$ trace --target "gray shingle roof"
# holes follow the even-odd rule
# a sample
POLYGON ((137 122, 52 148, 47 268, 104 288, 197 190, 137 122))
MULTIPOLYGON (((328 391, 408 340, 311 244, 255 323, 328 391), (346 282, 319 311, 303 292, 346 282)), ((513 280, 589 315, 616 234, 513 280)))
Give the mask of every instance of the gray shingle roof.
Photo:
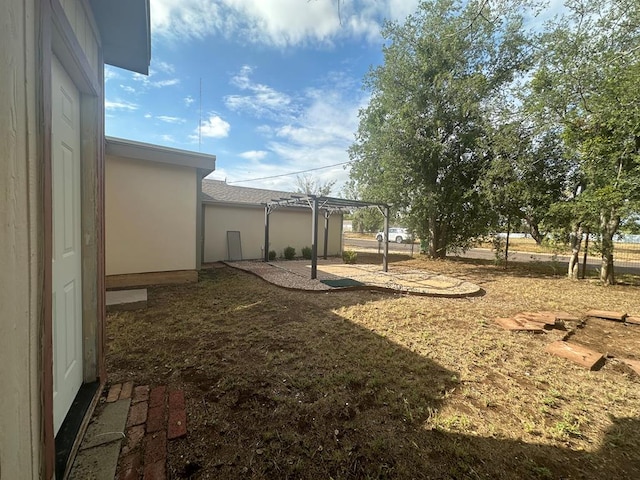
POLYGON ((235 203, 262 204, 273 200, 291 196, 293 192, 288 192, 253 188, 230 185, 223 181, 217 180, 210 180, 204 179, 202 182, 202 199, 205 201, 214 201, 235 203))

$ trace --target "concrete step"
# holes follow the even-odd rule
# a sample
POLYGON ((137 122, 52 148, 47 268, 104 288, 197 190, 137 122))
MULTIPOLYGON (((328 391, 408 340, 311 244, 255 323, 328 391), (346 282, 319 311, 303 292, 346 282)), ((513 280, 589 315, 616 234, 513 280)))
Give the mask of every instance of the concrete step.
POLYGON ((108 312, 117 311, 143 309, 147 307, 147 289, 135 289, 129 290, 106 291, 106 304, 108 312))

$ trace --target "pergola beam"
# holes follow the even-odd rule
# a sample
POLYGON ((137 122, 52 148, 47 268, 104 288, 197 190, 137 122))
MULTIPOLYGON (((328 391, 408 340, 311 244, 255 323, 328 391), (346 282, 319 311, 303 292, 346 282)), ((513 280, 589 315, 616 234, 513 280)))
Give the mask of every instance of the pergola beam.
POLYGON ((327 260, 328 250, 328 224, 329 216, 335 212, 345 213, 355 209, 377 207, 384 216, 384 225, 385 243, 383 252, 383 271, 388 272, 388 250, 389 206, 382 203, 368 202, 331 197, 310 195, 292 195, 287 198, 273 199, 265 204, 265 262, 268 262, 269 242, 269 214, 278 207, 307 207, 312 209, 312 254, 311 279, 317 279, 317 260, 318 250, 317 246, 318 234, 318 213, 321 208, 324 212, 324 245, 323 258, 327 260))

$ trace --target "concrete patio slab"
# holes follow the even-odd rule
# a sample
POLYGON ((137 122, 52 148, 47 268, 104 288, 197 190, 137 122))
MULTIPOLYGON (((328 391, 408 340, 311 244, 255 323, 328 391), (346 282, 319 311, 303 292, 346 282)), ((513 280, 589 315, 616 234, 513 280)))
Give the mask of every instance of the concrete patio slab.
POLYGON ((135 289, 129 290, 106 291, 106 303, 107 311, 132 310, 147 308, 147 289, 135 289))

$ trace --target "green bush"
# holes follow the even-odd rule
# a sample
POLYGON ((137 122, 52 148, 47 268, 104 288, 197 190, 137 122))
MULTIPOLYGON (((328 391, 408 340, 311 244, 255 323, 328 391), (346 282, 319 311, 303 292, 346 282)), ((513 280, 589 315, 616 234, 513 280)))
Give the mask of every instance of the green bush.
POLYGON ((310 247, 303 247, 302 250, 302 256, 303 258, 308 260, 312 258, 312 251, 310 247))
POLYGON ((284 258, 288 260, 293 260, 295 257, 295 248, 290 246, 289 246, 284 249, 284 258))
POLYGON ((357 252, 356 252, 352 250, 345 250, 342 255, 343 261, 344 263, 349 264, 355 264, 357 260, 357 252))
POLYGON ((272 261, 276 259, 277 254, 275 250, 271 250, 270 252, 269 250, 268 257, 271 262, 272 261))

